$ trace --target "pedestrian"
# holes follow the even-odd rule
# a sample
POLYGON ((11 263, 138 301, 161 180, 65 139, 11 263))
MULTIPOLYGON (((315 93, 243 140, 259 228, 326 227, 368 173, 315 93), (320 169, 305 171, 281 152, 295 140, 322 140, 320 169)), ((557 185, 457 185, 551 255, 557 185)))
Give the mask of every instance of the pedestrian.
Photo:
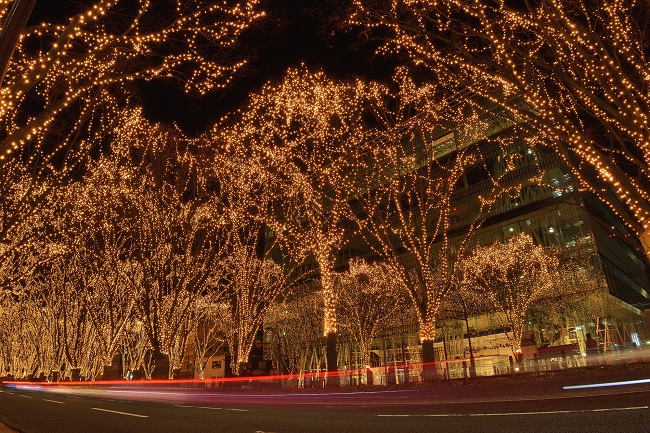
POLYGON ((587 364, 590 365, 596 363, 596 359, 598 355, 598 345, 597 340, 593 339, 590 333, 586 333, 586 338, 585 342, 586 350, 587 364))

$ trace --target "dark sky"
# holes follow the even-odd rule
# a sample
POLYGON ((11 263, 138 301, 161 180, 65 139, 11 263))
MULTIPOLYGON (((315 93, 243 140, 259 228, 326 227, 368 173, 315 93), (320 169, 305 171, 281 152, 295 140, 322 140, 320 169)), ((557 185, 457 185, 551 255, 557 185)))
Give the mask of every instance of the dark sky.
MULTIPOLYGON (((362 40, 355 31, 337 28, 335 16, 342 14, 344 1, 328 0, 262 0, 261 7, 268 13, 264 20, 245 32, 240 42, 238 56, 248 58, 249 62, 230 86, 201 97, 185 94, 179 83, 160 80, 140 85, 140 92, 147 115, 152 120, 168 123, 177 122, 186 132, 194 134, 206 129, 220 117, 244 104, 249 93, 256 91, 267 81, 279 81, 289 67, 305 64, 312 69, 321 69, 334 78, 349 79, 358 75, 370 80, 388 80, 393 68, 390 62, 373 55, 376 45, 362 40)), ((33 22, 52 21, 64 22, 66 17, 85 9, 84 5, 93 4, 92 0, 37 0, 32 16, 33 22)))

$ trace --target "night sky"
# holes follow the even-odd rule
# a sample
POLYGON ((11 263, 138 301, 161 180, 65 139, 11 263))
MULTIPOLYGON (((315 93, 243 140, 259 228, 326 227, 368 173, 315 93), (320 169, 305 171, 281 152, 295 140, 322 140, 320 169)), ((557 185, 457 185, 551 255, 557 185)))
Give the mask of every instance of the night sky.
MULTIPOLYGON (((180 83, 169 80, 158 80, 138 85, 146 115, 152 120, 167 123, 177 122, 187 133, 196 134, 206 129, 225 114, 243 105, 249 93, 257 91, 268 81, 279 82, 288 68, 299 66, 302 62, 312 70, 321 69, 329 76, 342 80, 358 76, 371 80, 388 81, 394 68, 393 63, 373 54, 378 44, 366 40, 353 29, 343 29, 338 26, 336 17, 342 15, 345 1, 331 0, 266 0, 261 2, 261 8, 267 12, 266 18, 245 32, 239 43, 237 56, 248 59, 249 63, 228 87, 203 96, 185 94, 180 83)), ((84 5, 93 4, 92 0, 37 0, 31 19, 31 23, 50 22, 65 22, 66 18, 85 9, 84 5)))

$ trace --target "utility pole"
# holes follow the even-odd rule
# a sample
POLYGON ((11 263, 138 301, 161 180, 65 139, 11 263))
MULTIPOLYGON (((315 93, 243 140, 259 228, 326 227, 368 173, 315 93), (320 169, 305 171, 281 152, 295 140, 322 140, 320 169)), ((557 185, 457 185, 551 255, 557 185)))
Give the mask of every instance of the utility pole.
POLYGON ((36 0, 16 0, 13 5, 11 10, 4 23, 0 36, 0 85, 2 84, 7 67, 19 38, 26 24, 36 2, 36 0))

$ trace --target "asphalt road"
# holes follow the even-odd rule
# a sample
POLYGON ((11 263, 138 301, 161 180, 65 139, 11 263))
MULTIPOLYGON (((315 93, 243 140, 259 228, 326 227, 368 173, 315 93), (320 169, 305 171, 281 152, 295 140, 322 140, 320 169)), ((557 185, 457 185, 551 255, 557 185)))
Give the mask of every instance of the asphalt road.
POLYGON ((463 401, 447 402, 440 395, 453 394, 453 389, 437 389, 380 390, 369 392, 322 392, 280 393, 269 391, 233 392, 177 389, 125 388, 96 389, 4 388, 0 390, 0 420, 23 433, 105 433, 122 432, 155 433, 178 432, 278 433, 381 432, 478 432, 650 432, 650 388, 644 387, 617 387, 595 395, 584 389, 579 393, 555 390, 550 394, 531 397, 501 398, 497 395, 473 394, 480 397, 463 401))

